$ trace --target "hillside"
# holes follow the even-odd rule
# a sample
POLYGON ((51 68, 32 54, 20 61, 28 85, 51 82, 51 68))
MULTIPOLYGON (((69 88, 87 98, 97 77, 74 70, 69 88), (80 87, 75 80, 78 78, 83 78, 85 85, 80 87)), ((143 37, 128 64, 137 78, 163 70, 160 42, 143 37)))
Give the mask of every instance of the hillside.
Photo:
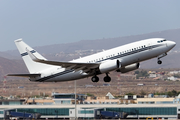
MULTIPOLYGON (((63 44, 50 45, 48 46, 34 47, 36 50, 48 59, 52 60, 65 61, 71 60, 74 59, 95 53, 96 53, 103 50, 101 49, 108 49, 114 47, 115 47, 128 43, 148 38, 159 37, 166 38, 166 39, 175 41, 177 44, 173 51, 169 53, 169 55, 163 58, 162 59, 163 63, 162 65, 158 65, 157 63, 157 59, 154 59, 147 61, 141 63, 141 68, 180 68, 180 52, 177 51, 180 51, 180 29, 175 29, 173 30, 169 30, 151 33, 139 35, 129 36, 125 37, 109 38, 105 39, 89 40, 83 40, 78 42, 63 44)), ((0 77, 1 77, 8 73, 26 73, 28 72, 24 64, 18 51, 16 50, 11 50, 4 52, 0 52, 0 77)))
MULTIPOLYGON (((122 74, 115 72, 111 72, 110 75, 112 79, 111 83, 105 83, 109 86, 104 86, 105 82, 103 80, 104 74, 100 75, 99 74, 100 82, 96 83, 91 82, 91 78, 87 78, 79 80, 77 80, 77 93, 84 94, 90 93, 96 96, 104 96, 109 92, 116 96, 121 95, 123 95, 129 93, 140 94, 142 90, 143 91, 147 94, 151 93, 160 92, 171 91, 173 90, 180 91, 180 82, 178 81, 166 81, 162 80, 146 79, 136 79, 135 80, 133 76, 130 76, 134 73, 132 71, 131 74, 122 74), (141 83, 145 84, 142 86, 136 85, 140 83, 141 83)), ((62 82, 52 82, 48 83, 44 82, 31 82, 28 80, 20 80, 17 78, 12 80, 8 78, 7 81, 6 88, 7 86, 6 92, 3 92, 3 90, 1 87, 0 94, 1 95, 8 96, 12 95, 25 97, 37 95, 46 95, 50 96, 52 92, 67 93, 74 93, 74 81, 62 82), (20 85, 23 88, 19 88, 20 85)), ((168 69, 164 69, 165 72, 168 69)))
MULTIPOLYGON (((92 49, 96 50, 100 50, 104 49, 105 50, 122 45, 140 40, 146 39, 149 38, 165 38, 169 40, 175 41, 177 44, 174 50, 180 50, 180 29, 174 29, 172 30, 160 31, 156 32, 139 35, 127 36, 123 37, 109 38, 100 39, 92 40, 82 40, 77 42, 64 44, 59 44, 44 46, 40 46, 41 44, 38 44, 39 47, 37 47, 31 46, 35 49, 40 53, 45 55, 56 54, 62 52, 68 53, 72 53, 77 50, 92 50, 92 49)), ((11 50, 7 51, 0 53, 0 56, 3 57, 12 59, 12 55, 14 59, 15 57, 19 59, 19 53, 16 51, 18 50, 11 50)), ((24 41, 26 41, 25 39, 24 41)), ((40 43, 40 41, 38 42, 40 43)))
POLYGON ((28 72, 25 66, 23 61, 21 60, 11 60, 4 58, 0 57, 0 76, 1 80, 0 78, 1 81, 5 75, 9 73, 27 73, 28 72))

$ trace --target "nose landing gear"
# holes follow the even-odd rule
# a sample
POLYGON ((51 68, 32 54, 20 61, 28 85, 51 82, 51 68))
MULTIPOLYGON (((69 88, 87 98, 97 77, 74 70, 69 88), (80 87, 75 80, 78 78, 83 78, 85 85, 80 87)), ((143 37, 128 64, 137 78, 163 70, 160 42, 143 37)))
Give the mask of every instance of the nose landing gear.
POLYGON ((162 64, 162 61, 159 59, 166 56, 167 54, 168 53, 164 53, 158 56, 158 61, 157 62, 158 64, 162 64))

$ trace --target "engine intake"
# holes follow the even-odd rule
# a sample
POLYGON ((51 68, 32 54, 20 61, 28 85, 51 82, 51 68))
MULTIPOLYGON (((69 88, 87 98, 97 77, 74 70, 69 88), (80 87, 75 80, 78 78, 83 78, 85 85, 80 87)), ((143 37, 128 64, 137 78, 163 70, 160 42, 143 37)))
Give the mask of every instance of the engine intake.
POLYGON ((100 64, 99 69, 101 73, 105 73, 118 69, 120 67, 120 63, 119 60, 110 60, 108 61, 107 61, 103 63, 100 64))

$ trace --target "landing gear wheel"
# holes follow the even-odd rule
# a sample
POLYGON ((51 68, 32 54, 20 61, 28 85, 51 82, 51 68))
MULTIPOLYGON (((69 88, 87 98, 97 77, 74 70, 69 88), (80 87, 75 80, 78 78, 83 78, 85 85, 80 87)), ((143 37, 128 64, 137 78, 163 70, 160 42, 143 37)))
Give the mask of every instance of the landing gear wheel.
POLYGON ((104 82, 110 82, 111 80, 112 79, 108 76, 107 76, 105 77, 104 78, 104 82))
POLYGON ((160 60, 159 59, 157 63, 159 64, 162 64, 162 61, 160 60))
POLYGON ((100 79, 96 76, 94 76, 91 78, 92 82, 98 82, 99 80, 100 79))

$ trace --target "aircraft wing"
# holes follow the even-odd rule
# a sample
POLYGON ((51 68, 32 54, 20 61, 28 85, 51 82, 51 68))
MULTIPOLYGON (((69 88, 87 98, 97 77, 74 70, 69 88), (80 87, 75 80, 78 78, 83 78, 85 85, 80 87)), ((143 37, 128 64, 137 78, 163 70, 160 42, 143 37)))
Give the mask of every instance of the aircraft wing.
POLYGON ((38 77, 42 74, 7 74, 7 76, 11 76, 20 77, 31 77, 29 78, 34 77, 38 77))
POLYGON ((33 61, 37 62, 51 65, 60 66, 64 68, 70 69, 74 69, 75 71, 82 70, 85 72, 89 72, 91 69, 98 68, 100 64, 98 63, 86 63, 72 62, 63 62, 53 61, 49 61, 44 59, 40 59, 38 58, 34 55, 27 49, 26 49, 29 55, 33 61))

